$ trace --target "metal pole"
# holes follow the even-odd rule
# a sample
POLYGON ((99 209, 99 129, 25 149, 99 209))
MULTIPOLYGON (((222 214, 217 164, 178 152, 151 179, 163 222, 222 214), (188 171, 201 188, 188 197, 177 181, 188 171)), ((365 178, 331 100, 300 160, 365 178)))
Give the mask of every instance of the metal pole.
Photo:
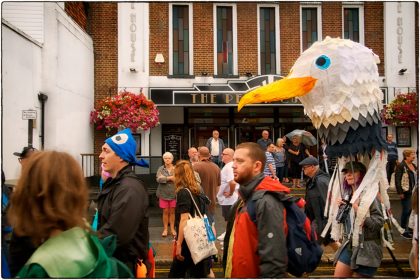
POLYGON ((33 143, 33 121, 34 120, 30 119, 28 121, 28 147, 32 147, 33 143))
POLYGON ((40 93, 38 95, 38 99, 41 103, 41 136, 40 134, 41 145, 40 149, 42 150, 44 149, 45 135, 45 102, 47 101, 48 97, 46 94, 40 93))

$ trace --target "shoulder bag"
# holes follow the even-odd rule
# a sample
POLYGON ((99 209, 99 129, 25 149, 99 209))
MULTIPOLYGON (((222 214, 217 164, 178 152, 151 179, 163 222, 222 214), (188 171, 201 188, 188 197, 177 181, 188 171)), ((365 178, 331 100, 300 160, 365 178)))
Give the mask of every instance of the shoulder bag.
POLYGON ((189 217, 183 230, 184 234, 184 238, 186 242, 192 257, 194 264, 196 264, 204 259, 217 254, 218 252, 216 247, 214 241, 209 241, 207 235, 204 218, 201 213, 189 189, 186 188, 190 195, 193 203, 194 203, 196 211, 195 217, 192 217, 189 213, 189 217))
POLYGON ((409 179, 409 175, 407 170, 405 166, 404 168, 404 171, 402 175, 401 182, 401 187, 403 191, 404 192, 405 192, 409 191, 410 187, 409 179))

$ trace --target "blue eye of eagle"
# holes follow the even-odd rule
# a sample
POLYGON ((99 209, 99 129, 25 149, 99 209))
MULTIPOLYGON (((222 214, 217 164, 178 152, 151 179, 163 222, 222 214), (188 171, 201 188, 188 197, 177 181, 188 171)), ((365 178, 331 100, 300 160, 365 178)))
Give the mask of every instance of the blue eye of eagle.
POLYGON ((128 139, 128 135, 124 133, 120 133, 122 134, 117 134, 111 137, 111 139, 115 144, 120 145, 126 143, 128 139))
POLYGON ((331 64, 331 61, 329 57, 325 55, 321 55, 316 59, 315 63, 318 68, 322 70, 325 70, 329 68, 331 64))

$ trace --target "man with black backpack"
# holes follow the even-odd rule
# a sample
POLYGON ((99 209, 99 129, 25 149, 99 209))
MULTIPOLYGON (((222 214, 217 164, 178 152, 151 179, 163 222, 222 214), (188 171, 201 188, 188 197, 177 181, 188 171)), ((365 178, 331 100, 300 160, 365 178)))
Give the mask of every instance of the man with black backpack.
POLYGON ((224 243, 228 248, 225 272, 225 278, 282 278, 286 276, 287 266, 287 256, 284 212, 284 206, 282 202, 272 195, 265 194, 266 189, 283 195, 291 191, 286 187, 269 177, 265 177, 263 172, 266 159, 264 152, 258 144, 249 142, 240 144, 236 147, 233 160, 234 181, 240 184, 239 192, 241 197, 231 210, 236 212, 231 215, 231 220, 228 225, 224 243), (247 210, 250 201, 255 199, 256 223, 252 220, 247 210))
POLYGON ((266 159, 264 152, 256 143, 242 143, 236 147, 233 160, 234 180, 240 184, 239 193, 241 198, 231 209, 224 242, 224 265, 226 278, 284 278, 287 272, 297 277, 315 270, 319 263, 323 252, 317 241, 309 220, 303 212, 304 200, 288 195, 291 191, 277 180, 264 176, 263 171, 266 159))

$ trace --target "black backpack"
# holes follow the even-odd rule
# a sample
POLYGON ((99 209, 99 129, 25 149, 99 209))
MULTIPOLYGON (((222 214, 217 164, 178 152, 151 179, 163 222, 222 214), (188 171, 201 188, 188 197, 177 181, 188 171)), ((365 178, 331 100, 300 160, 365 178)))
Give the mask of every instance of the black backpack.
MULTIPOLYGON (((287 244, 288 266, 287 271, 296 277, 300 277, 305 273, 313 272, 319 265, 323 251, 319 244, 318 245, 316 234, 312 228, 310 221, 306 216, 303 210, 296 203, 301 199, 278 192, 264 191, 264 195, 270 194, 277 198, 279 202, 283 203, 286 210, 286 220, 288 228, 286 240, 287 244)), ((247 201, 247 211, 252 221, 257 224, 256 218, 255 203, 258 198, 252 198, 247 201)), ((279 248, 279 250, 283 250, 283 248, 279 248)))

